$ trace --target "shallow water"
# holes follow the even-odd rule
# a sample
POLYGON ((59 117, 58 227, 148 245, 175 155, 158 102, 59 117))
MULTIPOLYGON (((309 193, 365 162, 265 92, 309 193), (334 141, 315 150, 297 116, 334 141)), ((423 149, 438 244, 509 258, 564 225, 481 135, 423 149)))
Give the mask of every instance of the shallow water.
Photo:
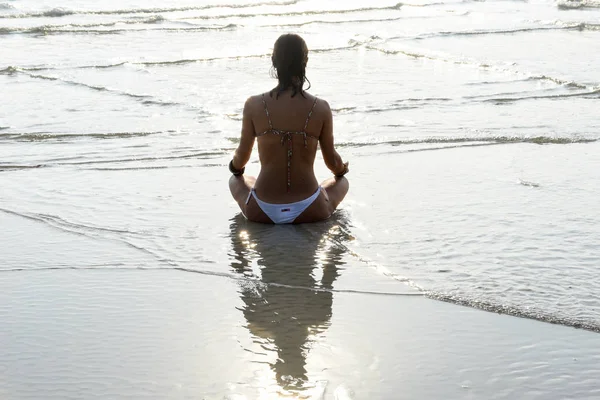
MULTIPOLYGON (((377 398, 412 399, 417 398, 488 399, 596 399, 600 393, 597 383, 600 361, 598 334, 484 312, 412 296, 381 296, 339 292, 332 293, 254 284, 249 280, 234 280, 223 277, 164 270, 134 270, 122 269, 26 271, 0 274, 0 335, 3 345, 0 351, 0 392, 5 398, 32 399, 41 398, 54 399, 167 398, 246 399, 362 399, 377 398)), ((340 283, 348 273, 356 278, 351 263, 312 279, 299 271, 293 275, 304 282, 340 283)), ((266 273, 272 278, 279 273, 275 270, 266 273)))
MULTIPOLYGON (((218 2, 183 1, 66 2, 13 0, 0 3, 0 219, 2 226, 0 264, 3 280, 23 271, 44 269, 176 269, 263 283, 241 289, 244 314, 257 313, 256 300, 275 296, 275 308, 289 286, 317 289, 314 301, 324 306, 307 325, 322 327, 330 323, 332 292, 407 293, 598 331, 600 327, 600 282, 595 278, 600 256, 600 157, 599 64, 594 55, 600 53, 600 5, 594 2, 506 1, 389 2, 244 1, 218 2), (243 224, 226 188, 227 164, 238 139, 244 98, 271 88, 269 53, 276 36, 289 30, 302 34, 311 50, 308 73, 313 93, 328 100, 334 111, 336 141, 344 158, 351 160, 351 191, 337 218, 322 226, 272 230, 243 224)), ((256 153, 247 172, 258 172, 256 153)), ((294 315, 303 302, 284 307, 294 315)), ((317 165, 318 177, 328 177, 324 166, 317 165)))

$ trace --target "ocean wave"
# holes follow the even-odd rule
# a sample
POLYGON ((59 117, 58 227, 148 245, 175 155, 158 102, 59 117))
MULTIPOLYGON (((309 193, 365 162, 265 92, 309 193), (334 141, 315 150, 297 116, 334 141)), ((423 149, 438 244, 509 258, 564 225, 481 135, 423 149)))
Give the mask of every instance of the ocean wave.
POLYGON ((26 28, 16 27, 0 27, 0 35, 12 34, 17 33, 45 33, 49 31, 71 27, 76 28, 99 27, 105 26, 107 27, 116 25, 114 23, 100 23, 96 24, 76 24, 54 25, 45 25, 33 27, 26 28))
POLYGON ((42 15, 44 17, 61 17, 71 15, 75 12, 64 8, 54 8, 54 9, 47 11, 43 12, 42 15))
MULTIPOLYGON (((599 142, 600 138, 592 137, 537 136, 533 137, 513 136, 465 136, 463 137, 433 137, 363 142, 338 142, 337 147, 364 147, 385 145, 392 146, 397 146, 427 144, 451 144, 474 143, 486 143, 509 144, 513 143, 550 144, 581 144, 599 142)), ((98 133, 61 133, 39 132, 14 133, 0 134, 0 140, 15 141, 55 141, 95 139, 118 139, 163 134, 176 134, 174 130, 166 131, 120 132, 98 133)), ((90 161, 59 162, 53 164, 60 165, 75 165, 105 163, 114 163, 138 161, 149 161, 194 158, 204 158, 228 154, 234 148, 221 148, 207 151, 160 157, 152 157, 110 160, 90 161)), ((240 142, 238 137, 230 137, 229 140, 234 143, 240 142)), ((396 125, 385 125, 393 128, 396 125)))
POLYGON ((352 111, 356 113, 377 113, 393 111, 413 109, 421 107, 425 105, 429 105, 433 103, 440 103, 452 101, 454 99, 448 98, 444 98, 428 97, 426 98, 413 98, 401 99, 393 101, 389 106, 383 107, 369 107, 359 108, 355 107, 352 111))
POLYGON ((177 166, 170 165, 148 166, 123 167, 110 167, 92 168, 88 168, 85 170, 102 171, 129 171, 152 170, 172 169, 177 168, 190 168, 194 167, 195 169, 199 165, 195 165, 189 164, 191 165, 175 165, 177 166))
POLYGON ((108 15, 131 14, 146 14, 197 11, 222 8, 229 9, 235 9, 252 8, 262 6, 284 6, 297 4, 298 0, 289 0, 291 1, 273 2, 266 2, 242 4, 218 4, 198 6, 163 8, 117 9, 119 10, 70 10, 63 8, 56 8, 46 11, 0 16, 0 18, 29 18, 52 17, 60 17, 70 15, 108 15))
MULTIPOLYGON (((241 56, 214 57, 207 58, 189 59, 168 60, 162 61, 133 62, 131 64, 135 65, 154 66, 159 66, 180 65, 192 63, 205 62, 228 60, 248 59, 253 58, 261 58, 268 57, 272 54, 264 53, 265 54, 260 54, 241 56)), ((104 66, 103 68, 108 68, 113 66, 104 66)))
POLYGON ((11 66, 9 66, 3 69, 0 69, 0 75, 12 75, 17 73, 20 69, 17 67, 11 66))
MULTIPOLYGON (((190 273, 230 279, 245 282, 258 284, 262 287, 275 287, 298 290, 303 290, 311 292, 345 293, 352 294, 371 295, 404 297, 409 296, 424 296, 424 293, 414 291, 400 292, 396 291, 392 292, 368 290, 356 289, 338 289, 310 286, 302 286, 278 283, 276 282, 266 282, 261 278, 235 273, 231 273, 182 267, 178 267, 174 265, 160 267, 128 266, 120 264, 114 265, 100 264, 102 265, 80 266, 55 266, 26 268, 22 267, 0 268, 0 272, 6 273, 13 272, 31 271, 68 270, 113 270, 144 271, 170 271, 190 273)), ((213 262, 206 260, 201 260, 206 264, 212 264, 213 262)))
MULTIPOLYGON (((96 167, 90 169, 103 170, 124 170, 147 169, 160 169, 174 167, 170 165, 140 165, 130 166, 126 164, 135 163, 148 163, 179 160, 209 160, 219 158, 231 153, 234 148, 221 148, 202 151, 197 151, 187 152, 183 154, 176 154, 161 156, 132 156, 124 158, 118 158, 82 160, 61 160, 53 161, 49 160, 41 163, 27 165, 23 164, 0 164, 0 171, 5 170, 32 169, 45 167, 68 166, 78 166, 83 167, 103 165, 127 165, 125 166, 108 167, 100 168, 96 167)), ((150 132, 148 133, 103 134, 59 134, 37 135, 28 134, 22 135, 18 140, 36 141, 43 140, 55 140, 62 141, 66 139, 79 138, 98 138, 103 139, 116 138, 139 137, 154 134, 150 132), (27 139, 22 138, 27 135, 27 139)))
POLYGON ((121 24, 135 25, 154 24, 165 20, 159 16, 155 16, 147 19, 132 21, 120 21, 109 23, 87 24, 46 25, 27 28, 13 27, 15 28, 0 27, 0 35, 17 34, 38 34, 42 35, 59 34, 116 34, 143 31, 180 32, 205 31, 223 31, 237 29, 237 24, 229 24, 221 26, 199 26, 188 28, 160 27, 161 28, 141 28, 128 29, 124 28, 112 29, 89 29, 92 28, 109 28, 121 24))
POLYGON ((98 64, 71 66, 63 68, 55 67, 20 67, 10 66, 0 71, 0 74, 9 74, 16 73, 20 71, 25 72, 52 71, 63 69, 108 69, 121 67, 127 65, 156 66, 182 65, 191 63, 233 60, 270 57, 271 53, 264 53, 262 54, 255 54, 235 56, 214 57, 191 59, 164 60, 156 61, 143 61, 139 62, 131 61, 125 61, 109 64, 98 64))
POLYGON ((600 8, 600 1, 584 0, 561 0, 557 2, 557 7, 562 10, 571 10, 589 8, 600 8))
POLYGON ((332 113, 339 114, 347 113, 353 111, 354 111, 358 108, 356 107, 350 106, 352 107, 345 107, 335 108, 331 108, 332 113))
POLYGON ((230 153, 232 149, 217 149, 205 151, 188 153, 179 155, 174 155, 158 157, 140 157, 116 159, 94 160, 67 162, 59 162, 52 165, 92 165, 115 164, 119 164, 137 162, 144 162, 167 161, 172 160, 195 159, 211 159, 221 157, 230 153))
POLYGON ((341 147, 365 147, 385 145, 392 146, 418 145, 421 144, 456 144, 471 143, 475 144, 479 143, 500 144, 527 143, 543 145, 548 144, 564 144, 591 143, 600 141, 600 138, 580 137, 565 137, 543 136, 530 137, 510 136, 472 136, 470 137, 431 137, 420 139, 407 139, 383 141, 363 142, 341 142, 335 145, 341 147))
POLYGON ((550 81, 563 86, 571 88, 582 89, 587 89, 587 85, 582 84, 572 81, 568 81, 553 77, 545 75, 534 75, 527 78, 525 80, 540 81, 550 81))
POLYGON ((575 23, 570 25, 560 26, 543 26, 522 28, 491 30, 479 30, 457 31, 443 31, 425 34, 414 37, 414 39, 419 40, 428 39, 434 37, 470 36, 494 35, 513 34, 518 33, 533 32, 557 30, 586 30, 588 24, 582 23, 575 23))
MULTIPOLYGON (((515 68, 508 68, 504 65, 494 65, 476 60, 461 58, 454 58, 451 56, 444 56, 440 54, 432 54, 420 53, 413 50, 391 49, 382 48, 372 44, 365 44, 366 49, 383 53, 389 55, 401 55, 417 59, 425 59, 450 63, 460 65, 470 65, 479 67, 483 69, 490 69, 505 72, 509 71, 521 75, 525 74, 515 68)), ((529 76, 524 80, 545 80, 552 81, 560 85, 571 88, 584 89, 590 89, 590 85, 579 83, 545 75, 537 75, 529 76)), ((597 87, 593 87, 591 92, 570 94, 565 96, 584 96, 589 95, 593 96, 597 94, 597 87)), ((480 82, 484 84, 489 82, 480 82)))
POLYGON ((131 98, 139 101, 145 105, 158 105, 167 107, 170 106, 181 106, 193 109, 197 109, 197 107, 184 103, 162 100, 158 99, 151 95, 145 94, 140 94, 128 92, 103 86, 92 85, 87 83, 64 79, 59 77, 31 73, 23 69, 15 68, 17 72, 24 74, 32 78, 59 82, 67 85, 85 88, 100 92, 105 92, 131 98))
POLYGON ((441 37, 470 36, 499 35, 545 31, 566 30, 576 30, 580 31, 591 30, 595 31, 600 29, 600 25, 598 24, 583 22, 563 22, 557 21, 550 25, 546 26, 537 26, 507 29, 486 29, 476 30, 454 31, 441 31, 421 34, 414 36, 394 36, 386 38, 386 42, 397 39, 405 39, 424 40, 432 38, 441 37))
POLYGON ((402 55, 413 58, 418 59, 426 59, 434 61, 439 61, 462 65, 476 65, 483 68, 488 68, 491 66, 489 64, 458 58, 444 57, 439 55, 420 53, 413 50, 391 49, 387 49, 375 46, 376 45, 369 44, 365 45, 366 49, 379 52, 384 54, 391 55, 402 55))
POLYGON ((48 31, 44 33, 75 34, 115 34, 136 32, 143 31, 175 32, 195 32, 218 31, 229 31, 237 29, 239 26, 235 24, 229 24, 221 26, 199 26, 191 28, 177 28, 169 27, 133 29, 110 29, 104 30, 100 29, 94 30, 62 30, 48 31))
POLYGON ((522 307, 492 302, 466 296, 435 292, 425 292, 426 297, 436 300, 483 310, 490 312, 498 313, 550 323, 588 330, 595 332, 600 332, 600 325, 597 321, 572 317, 564 317, 531 307, 522 307))
MULTIPOLYGON (((28 73, 43 71, 51 71, 63 69, 104 69, 117 68, 126 65, 157 66, 184 65, 184 64, 206 62, 232 60, 250 59, 255 58, 266 58, 271 56, 271 53, 263 53, 259 54, 253 54, 232 56, 199 58, 187 59, 165 60, 153 61, 143 61, 139 62, 133 61, 122 61, 117 63, 107 64, 98 64, 71 66, 63 68, 55 67, 22 67, 10 66, 0 70, 0 74, 12 74, 20 72, 28 73)), ((356 40, 350 40, 348 45, 328 48, 323 48, 311 49, 311 53, 324 53, 352 49, 358 47, 367 42, 363 42, 356 40)), ((50 80, 58 79, 49 77, 50 80)))
POLYGON ((536 188, 540 187, 540 184, 535 182, 527 181, 520 179, 519 180, 519 184, 523 186, 536 188))
POLYGON ((156 131, 152 132, 124 132, 102 133, 61 133, 39 132, 16 133, 0 134, 0 140, 23 141, 59 141, 79 139, 112 139, 138 137, 167 133, 173 133, 176 131, 156 131))
POLYGON ((600 30, 600 24, 588 23, 581 23, 580 26, 579 30, 587 30, 596 31, 600 30))
MULTIPOLYGON (((235 56, 217 57, 190 59, 166 60, 161 61, 131 62, 130 64, 134 65, 155 66, 160 66, 179 65, 192 63, 205 62, 228 60, 233 60, 257 58, 263 58, 270 57, 272 53, 263 53, 261 54, 256 54, 235 56)), ((319 48, 310 50, 311 53, 324 53, 355 48, 361 44, 359 41, 350 41, 347 46, 343 46, 328 48, 319 48)), ((114 64, 102 66, 81 66, 77 68, 110 68, 119 66, 125 63, 117 63, 119 64, 114 64)))
POLYGON ((552 95, 536 95, 528 96, 506 97, 500 97, 483 100, 485 102, 489 102, 497 104, 504 104, 527 100, 547 99, 552 100, 557 100, 569 98, 580 97, 593 99, 597 99, 600 95, 600 89, 596 89, 589 91, 584 91, 575 93, 571 93, 552 95))
POLYGON ((116 229, 71 222, 57 216, 48 214, 34 213, 19 212, 11 210, 0 208, 0 211, 9 214, 50 224, 55 226, 77 230, 88 231, 103 232, 116 233, 123 234, 121 233, 144 236, 144 234, 132 231, 116 229))
POLYGON ((21 170, 28 169, 33 169, 42 167, 42 164, 32 165, 11 165, 13 164, 4 165, 0 164, 0 172, 7 171, 21 170))
POLYGON ((96 91, 105 92, 116 92, 123 95, 137 99, 151 98, 153 96, 147 95, 137 94, 118 91, 109 88, 104 86, 100 86, 88 84, 81 82, 74 81, 52 76, 38 74, 28 73, 24 73, 32 78, 53 81, 57 81, 68 85, 75 86, 84 87, 96 91))
POLYGON ((441 61, 451 61, 457 63, 466 64, 466 62, 457 60, 452 60, 444 58, 436 57, 432 55, 422 54, 424 53, 419 53, 407 50, 402 50, 386 49, 371 45, 364 46, 369 50, 380 52, 384 54, 393 55, 404 55, 413 58, 418 58, 416 59, 422 58, 441 61))
POLYGON ((248 14, 229 14, 210 16, 205 15, 186 18, 189 19, 198 19, 202 20, 213 19, 240 18, 265 17, 284 17, 303 16, 320 15, 343 14, 347 14, 372 11, 400 10, 404 3, 398 3, 394 5, 383 7, 367 7, 350 9, 334 10, 317 10, 295 11, 272 13, 248 14))
POLYGON ((348 45, 346 46, 342 46, 327 48, 322 48, 312 49, 311 52, 314 53, 325 53, 351 49, 361 46, 364 43, 356 40, 350 40, 348 45))
POLYGON ((397 21, 402 19, 406 19, 405 15, 400 17, 389 18, 377 19, 370 19, 348 20, 333 20, 335 21, 319 20, 309 21, 300 23, 290 24, 280 25, 282 24, 266 25, 261 25, 264 27, 280 27, 285 26, 286 28, 295 27, 300 27, 308 25, 317 24, 349 24, 356 23, 354 24, 363 23, 369 23, 386 22, 397 21))
MULTIPOLYGON (((137 245, 126 239, 133 236, 143 238, 147 237, 146 233, 133 231, 109 228, 93 225, 71 222, 57 216, 48 214, 21 212, 0 208, 0 212, 2 212, 45 224, 51 227, 68 233, 90 238, 96 238, 120 243, 145 253, 155 258, 160 262, 167 265, 172 264, 147 248, 137 245)), ((51 269, 65 269, 60 267, 48 267, 51 269)), ((18 270, 18 267, 12 270, 18 270)), ((6 271, 1 268, 0 271, 6 271)))
POLYGON ((0 19, 9 19, 32 18, 55 17, 61 17, 76 14, 76 12, 74 11, 59 7, 60 8, 55 8, 45 11, 30 13, 14 14, 0 15, 0 19))
POLYGON ((16 8, 12 5, 7 3, 0 3, 0 10, 12 10, 16 8))

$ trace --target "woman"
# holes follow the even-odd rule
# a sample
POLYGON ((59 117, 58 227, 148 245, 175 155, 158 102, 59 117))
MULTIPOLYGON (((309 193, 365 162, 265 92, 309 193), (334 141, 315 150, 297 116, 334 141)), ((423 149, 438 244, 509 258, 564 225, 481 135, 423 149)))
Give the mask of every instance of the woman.
POLYGON ((308 94, 303 88, 306 79, 305 72, 308 59, 308 50, 305 42, 299 35, 284 34, 275 42, 272 61, 279 84, 268 93, 250 97, 244 105, 241 138, 239 145, 229 165, 232 176, 229 182, 231 192, 246 217, 252 221, 266 223, 300 223, 320 221, 329 218, 346 195, 349 187, 348 180, 343 176, 349 171, 348 162, 344 163, 334 147, 332 113, 327 102, 308 94), (334 175, 319 185, 314 174, 313 166, 319 143, 325 163, 334 175), (257 178, 242 175, 249 159, 255 140, 257 140, 261 169, 257 178))

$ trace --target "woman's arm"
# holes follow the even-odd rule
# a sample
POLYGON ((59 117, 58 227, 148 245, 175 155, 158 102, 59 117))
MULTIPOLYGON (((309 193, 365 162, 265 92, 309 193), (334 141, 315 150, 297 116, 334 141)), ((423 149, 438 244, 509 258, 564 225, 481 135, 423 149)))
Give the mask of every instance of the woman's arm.
POLYGON ((242 170, 250 159, 255 140, 255 131, 252 119, 252 99, 250 98, 244 104, 242 125, 240 142, 234 154, 232 162, 234 168, 238 170, 242 170))
POLYGON ((325 100, 323 102, 326 108, 326 113, 321 134, 320 135, 319 140, 324 161, 328 169, 332 171, 334 175, 342 175, 347 171, 348 163, 344 163, 341 157, 335 149, 334 145, 333 128, 333 119, 331 110, 329 105, 325 100))

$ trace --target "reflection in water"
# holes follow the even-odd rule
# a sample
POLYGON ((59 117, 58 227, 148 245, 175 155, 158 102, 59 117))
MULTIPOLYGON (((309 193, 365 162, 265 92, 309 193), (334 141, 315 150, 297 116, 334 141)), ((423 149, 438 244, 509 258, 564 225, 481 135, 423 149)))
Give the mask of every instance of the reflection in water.
POLYGON ((328 328, 332 312, 332 287, 344 263, 342 259, 347 247, 343 244, 350 239, 347 220, 339 211, 334 217, 322 223, 298 225, 264 225, 246 221, 241 214, 232 219, 231 229, 232 251, 232 268, 241 275, 258 279, 243 282, 240 292, 243 303, 243 312, 247 322, 247 327, 255 338, 274 346, 278 356, 276 361, 270 364, 279 386, 286 391, 302 390, 307 382, 306 359, 310 339, 328 328))

